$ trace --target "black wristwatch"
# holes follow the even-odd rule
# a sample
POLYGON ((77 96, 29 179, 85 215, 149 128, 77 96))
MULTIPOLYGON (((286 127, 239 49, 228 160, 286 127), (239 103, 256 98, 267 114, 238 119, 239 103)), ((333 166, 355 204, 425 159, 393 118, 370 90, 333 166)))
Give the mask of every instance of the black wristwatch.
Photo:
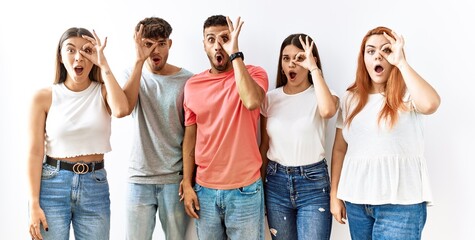
POLYGON ((242 52, 237 52, 230 55, 230 59, 231 63, 234 59, 238 58, 242 58, 242 60, 244 60, 244 56, 242 52))

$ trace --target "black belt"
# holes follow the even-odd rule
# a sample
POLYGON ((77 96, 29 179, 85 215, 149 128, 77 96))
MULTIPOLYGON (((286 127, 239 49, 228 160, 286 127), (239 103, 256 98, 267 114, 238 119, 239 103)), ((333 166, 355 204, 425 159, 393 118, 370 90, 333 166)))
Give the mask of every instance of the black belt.
POLYGON ((104 167, 104 161, 99 162, 83 163, 84 162, 71 163, 52 158, 48 156, 46 156, 46 163, 52 166, 56 167, 59 162, 60 166, 60 169, 68 170, 73 172, 77 174, 83 174, 97 170, 103 169, 104 167))

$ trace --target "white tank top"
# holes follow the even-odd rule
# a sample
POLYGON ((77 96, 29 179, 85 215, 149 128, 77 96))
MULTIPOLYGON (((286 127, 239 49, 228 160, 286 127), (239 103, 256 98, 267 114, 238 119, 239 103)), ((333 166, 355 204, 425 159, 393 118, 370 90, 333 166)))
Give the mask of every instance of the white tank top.
POLYGON ((111 151, 110 139, 111 131, 111 117, 107 110, 101 91, 101 84, 97 82, 92 82, 88 88, 80 92, 74 92, 68 89, 63 83, 52 85, 52 102, 46 120, 45 149, 46 155, 55 158, 62 158, 79 156, 83 155, 102 154, 111 151))

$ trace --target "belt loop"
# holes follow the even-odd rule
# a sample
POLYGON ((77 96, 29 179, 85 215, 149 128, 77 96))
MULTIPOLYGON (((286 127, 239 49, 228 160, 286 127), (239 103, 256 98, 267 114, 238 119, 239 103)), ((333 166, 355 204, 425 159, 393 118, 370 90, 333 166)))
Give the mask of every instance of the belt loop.
POLYGON ((56 162, 56 169, 58 172, 61 168, 61 167, 60 164, 61 166, 61 161, 56 159, 54 159, 56 162))
POLYGON ((304 176, 304 167, 302 166, 298 167, 300 168, 300 175, 303 176, 304 176))
POLYGON ((95 162, 92 162, 92 171, 90 172, 95 172, 95 162))

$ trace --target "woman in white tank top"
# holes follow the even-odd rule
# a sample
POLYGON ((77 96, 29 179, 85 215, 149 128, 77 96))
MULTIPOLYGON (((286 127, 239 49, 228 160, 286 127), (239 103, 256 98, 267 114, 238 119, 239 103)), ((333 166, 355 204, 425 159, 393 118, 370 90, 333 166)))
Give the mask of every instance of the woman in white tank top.
POLYGON ((73 226, 75 239, 109 239, 110 215, 110 207, 109 190, 103 158, 105 153, 110 151, 110 134, 111 116, 122 117, 128 113, 128 103, 125 95, 111 71, 103 52, 107 42, 107 37, 102 44, 96 33, 83 28, 70 28, 63 33, 57 46, 56 61, 56 75, 53 86, 39 90, 33 97, 30 110, 28 159, 29 195, 30 234, 33 239, 69 239, 70 226, 73 226))

